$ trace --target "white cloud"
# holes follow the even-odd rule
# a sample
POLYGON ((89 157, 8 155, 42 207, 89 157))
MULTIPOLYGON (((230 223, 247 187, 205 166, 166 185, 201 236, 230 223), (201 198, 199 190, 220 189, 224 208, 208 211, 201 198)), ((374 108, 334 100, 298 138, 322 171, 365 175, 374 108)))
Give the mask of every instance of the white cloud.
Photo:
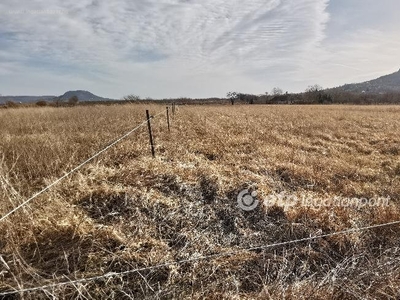
MULTIPOLYGON (((257 93, 263 92, 278 84, 289 90, 299 90, 314 77, 323 79, 322 85, 332 81, 332 77, 320 75, 327 69, 319 64, 329 62, 339 68, 341 64, 356 71, 360 67, 347 59, 350 55, 344 55, 345 59, 337 59, 327 44, 326 29, 329 19, 327 11, 328 0, 135 0, 119 0, 111 1, 89 0, 76 1, 70 0, 22 0, 17 3, 12 0, 3 0, 0 4, 0 64, 0 83, 7 77, 7 85, 0 87, 16 94, 42 91, 42 93, 62 93, 65 89, 84 88, 109 97, 119 97, 128 93, 137 93, 143 96, 222 96, 229 90, 238 90, 257 93), (23 78, 25 87, 20 86, 23 78), (35 80, 28 84, 30 78, 35 80)), ((352 45, 365 49, 364 41, 357 42, 352 45)), ((337 45, 337 51, 344 51, 342 45, 337 45)))

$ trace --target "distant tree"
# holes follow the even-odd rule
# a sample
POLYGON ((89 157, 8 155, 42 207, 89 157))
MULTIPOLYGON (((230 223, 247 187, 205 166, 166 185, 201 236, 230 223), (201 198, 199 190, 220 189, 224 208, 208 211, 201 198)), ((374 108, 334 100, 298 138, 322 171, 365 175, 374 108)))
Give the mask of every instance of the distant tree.
POLYGON ((73 106, 74 106, 79 102, 79 98, 75 95, 73 96, 68 99, 68 103, 73 106))
POLYGON ((251 96, 248 98, 248 103, 251 104, 255 104, 253 103, 257 100, 257 96, 253 95, 249 95, 251 96))
POLYGON ((305 92, 308 93, 314 93, 319 92, 323 90, 323 87, 317 84, 313 85, 308 86, 305 92))
POLYGON ((125 97, 124 95, 123 100, 127 101, 134 102, 140 101, 140 97, 137 95, 131 94, 126 96, 125 97))
POLYGON ((227 98, 229 98, 231 102, 232 105, 234 105, 234 102, 238 99, 240 94, 239 94, 236 92, 228 92, 227 94, 227 98))
POLYGON ((271 92, 272 95, 275 96, 279 96, 283 94, 283 90, 282 89, 278 87, 274 87, 271 92))
POLYGON ((191 98, 189 97, 182 96, 178 98, 178 100, 184 102, 191 101, 191 98))
POLYGON ((265 92, 264 94, 259 96, 260 99, 267 104, 269 103, 270 95, 270 93, 269 92, 265 92))
POLYGON ((305 95, 308 101, 308 102, 315 103, 323 104, 326 103, 332 103, 333 101, 331 95, 325 92, 322 86, 316 84, 308 87, 305 91, 305 95))
POLYGON ((36 105, 42 107, 46 106, 49 104, 44 100, 40 100, 36 102, 36 105))
POLYGON ((247 103, 249 104, 253 104, 257 101, 258 97, 258 96, 252 94, 238 93, 237 95, 238 100, 241 100, 239 101, 247 103))
POLYGON ((53 98, 53 101, 57 107, 62 106, 60 105, 64 102, 61 96, 53 98))

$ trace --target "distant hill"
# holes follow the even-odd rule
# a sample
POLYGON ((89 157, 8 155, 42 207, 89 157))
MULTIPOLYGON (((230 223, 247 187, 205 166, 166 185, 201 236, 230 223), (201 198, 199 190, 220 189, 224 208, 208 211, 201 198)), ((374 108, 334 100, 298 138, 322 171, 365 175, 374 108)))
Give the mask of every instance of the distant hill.
POLYGON ((400 69, 399 71, 391 74, 380 77, 376 79, 360 83, 348 84, 332 89, 328 89, 328 91, 341 91, 357 93, 365 93, 378 94, 394 92, 400 92, 400 69))
POLYGON ((62 101, 66 101, 72 97, 75 96, 77 96, 80 102, 93 101, 108 101, 113 99, 109 99, 105 98, 95 95, 90 92, 82 90, 78 90, 76 91, 69 91, 58 98, 62 100, 62 101))
POLYGON ((0 96, 0 104, 10 101, 17 103, 33 103, 41 100, 50 101, 48 102, 60 100, 65 102, 69 100, 73 96, 77 96, 80 102, 101 101, 112 101, 113 99, 104 98, 96 95, 88 91, 80 90, 75 91, 69 91, 60 96, 0 96))

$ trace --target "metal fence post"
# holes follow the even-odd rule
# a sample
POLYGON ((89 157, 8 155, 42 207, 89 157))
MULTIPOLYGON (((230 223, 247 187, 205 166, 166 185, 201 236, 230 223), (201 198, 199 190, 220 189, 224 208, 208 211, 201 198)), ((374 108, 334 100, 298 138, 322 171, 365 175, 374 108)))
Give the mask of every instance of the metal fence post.
POLYGON ((153 158, 155 158, 155 154, 153 138, 152 134, 151 125, 151 118, 149 112, 149 110, 146 110, 146 115, 148 127, 149 134, 150 140, 151 150, 153 158))

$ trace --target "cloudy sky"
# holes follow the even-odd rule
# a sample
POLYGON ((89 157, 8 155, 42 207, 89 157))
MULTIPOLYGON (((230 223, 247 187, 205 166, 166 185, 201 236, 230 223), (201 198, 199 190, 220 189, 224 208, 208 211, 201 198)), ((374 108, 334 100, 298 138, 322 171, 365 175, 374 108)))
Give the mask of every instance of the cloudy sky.
POLYGON ((303 91, 308 85, 317 84, 327 87, 366 80, 397 71, 400 67, 400 1, 395 0, 168 0, 0 0, 0 95, 59 95, 68 90, 84 89, 105 97, 119 98, 131 93, 146 97, 163 98, 188 96, 195 97, 225 96, 227 91, 235 91, 260 94, 279 86, 285 91, 294 92, 303 91))

